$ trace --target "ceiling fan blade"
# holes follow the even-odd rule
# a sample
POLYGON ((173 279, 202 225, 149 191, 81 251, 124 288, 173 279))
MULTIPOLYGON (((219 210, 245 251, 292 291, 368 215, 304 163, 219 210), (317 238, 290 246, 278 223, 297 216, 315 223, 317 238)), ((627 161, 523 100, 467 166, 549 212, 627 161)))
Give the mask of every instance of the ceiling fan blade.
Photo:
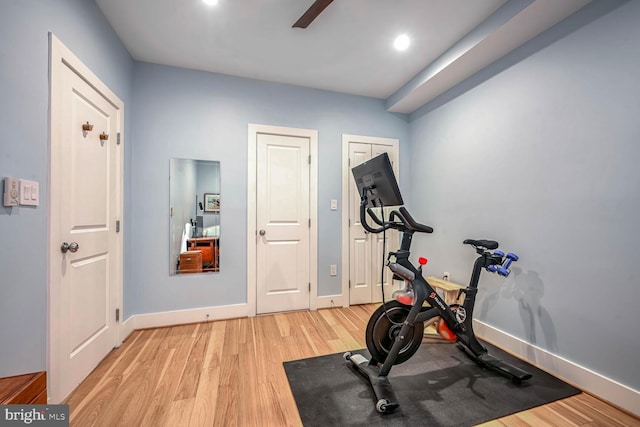
POLYGON ((307 28, 317 17, 333 0, 316 0, 302 16, 293 24, 292 28, 307 28))

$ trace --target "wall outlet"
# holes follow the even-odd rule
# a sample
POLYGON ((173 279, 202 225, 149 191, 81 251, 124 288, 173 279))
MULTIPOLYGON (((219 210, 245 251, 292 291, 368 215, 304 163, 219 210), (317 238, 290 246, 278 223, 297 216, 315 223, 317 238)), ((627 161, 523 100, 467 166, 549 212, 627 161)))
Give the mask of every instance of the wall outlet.
POLYGON ((447 281, 451 280, 450 279, 450 273, 448 272, 444 272, 443 275, 443 279, 447 281))
POLYGON ((6 177, 4 180, 4 206, 6 207, 19 206, 19 180, 16 178, 6 177))

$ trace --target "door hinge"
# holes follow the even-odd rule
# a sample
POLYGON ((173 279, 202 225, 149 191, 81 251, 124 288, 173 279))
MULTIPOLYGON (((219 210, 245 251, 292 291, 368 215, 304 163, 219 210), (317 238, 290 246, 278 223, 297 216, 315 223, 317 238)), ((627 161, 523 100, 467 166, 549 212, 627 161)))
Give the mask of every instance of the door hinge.
POLYGON ((311 219, 308 219, 308 228, 311 228, 311 219))
POLYGON ((308 285, 309 289, 309 292, 311 292, 311 285, 310 281, 308 285))
POLYGON ((117 134, 117 145, 120 145, 121 141, 121 134, 119 131, 117 134))
POLYGON ((308 163, 310 166, 311 162, 311 155, 309 155, 308 158, 308 163))
POLYGON ((118 308, 116 308, 115 313, 115 318, 116 322, 119 322, 120 318, 120 309, 118 308))
POLYGON ((349 279, 348 284, 349 290, 351 287, 351 282, 349 279))
POLYGON ((120 231, 120 220, 116 220, 116 233, 119 233, 120 231))

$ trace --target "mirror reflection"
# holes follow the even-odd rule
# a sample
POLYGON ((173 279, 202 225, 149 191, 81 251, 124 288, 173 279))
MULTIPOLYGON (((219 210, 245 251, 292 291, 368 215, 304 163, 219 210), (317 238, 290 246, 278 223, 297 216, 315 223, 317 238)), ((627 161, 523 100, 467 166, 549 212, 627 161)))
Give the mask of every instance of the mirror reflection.
POLYGON ((170 164, 170 274, 178 274, 212 272, 219 271, 220 209, 220 161, 214 161, 183 159, 172 158, 170 164))

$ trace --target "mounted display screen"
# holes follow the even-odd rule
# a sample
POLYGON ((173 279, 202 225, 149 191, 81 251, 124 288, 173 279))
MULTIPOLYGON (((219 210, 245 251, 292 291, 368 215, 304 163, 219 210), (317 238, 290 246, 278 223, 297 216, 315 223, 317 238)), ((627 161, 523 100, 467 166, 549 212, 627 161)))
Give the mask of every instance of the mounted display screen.
POLYGON ((368 199, 368 203, 367 207, 392 206, 399 206, 404 204, 392 167, 390 160, 387 153, 383 153, 351 169, 360 195, 362 195, 364 190, 368 199))

